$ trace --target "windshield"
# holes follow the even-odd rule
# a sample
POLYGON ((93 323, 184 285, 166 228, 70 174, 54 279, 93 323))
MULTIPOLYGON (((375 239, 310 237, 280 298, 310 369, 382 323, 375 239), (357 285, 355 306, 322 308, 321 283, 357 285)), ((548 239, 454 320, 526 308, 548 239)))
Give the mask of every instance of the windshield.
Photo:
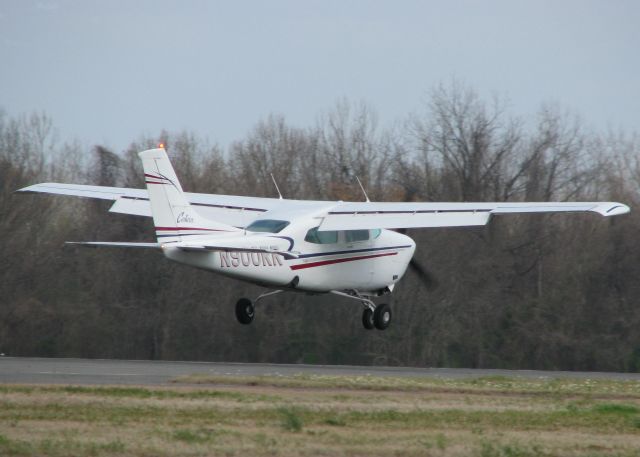
POLYGON ((291 223, 289 221, 277 220, 256 220, 245 228, 249 231, 257 232, 278 233, 291 223))

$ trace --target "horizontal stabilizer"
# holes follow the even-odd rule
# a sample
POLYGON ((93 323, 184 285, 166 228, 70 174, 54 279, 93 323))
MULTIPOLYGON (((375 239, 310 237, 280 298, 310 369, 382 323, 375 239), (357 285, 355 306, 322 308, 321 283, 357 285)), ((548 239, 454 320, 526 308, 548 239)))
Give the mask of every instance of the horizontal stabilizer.
POLYGON ((100 247, 108 247, 131 248, 139 248, 156 249, 160 249, 161 245, 158 243, 130 242, 65 242, 65 244, 70 245, 77 245, 85 247, 91 247, 95 248, 100 247))
POLYGON ((283 251, 253 248, 247 248, 224 246, 218 246, 201 244, 195 245, 183 245, 175 246, 184 251, 199 252, 205 251, 240 252, 265 253, 282 255, 286 259, 294 259, 299 257, 297 255, 287 251, 283 251))

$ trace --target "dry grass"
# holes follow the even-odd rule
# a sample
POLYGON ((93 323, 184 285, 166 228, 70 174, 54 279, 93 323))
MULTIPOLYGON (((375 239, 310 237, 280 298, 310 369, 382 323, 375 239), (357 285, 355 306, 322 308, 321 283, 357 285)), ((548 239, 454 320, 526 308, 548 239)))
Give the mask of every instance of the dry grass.
POLYGON ((415 379, 382 377, 225 377, 214 378, 192 377, 177 380, 201 383, 152 388, 140 387, 0 386, 0 455, 154 456, 247 455, 291 456, 328 455, 368 456, 409 455, 505 457, 574 455, 605 456, 633 456, 640 450, 640 385, 631 382, 490 378, 462 380, 415 379))

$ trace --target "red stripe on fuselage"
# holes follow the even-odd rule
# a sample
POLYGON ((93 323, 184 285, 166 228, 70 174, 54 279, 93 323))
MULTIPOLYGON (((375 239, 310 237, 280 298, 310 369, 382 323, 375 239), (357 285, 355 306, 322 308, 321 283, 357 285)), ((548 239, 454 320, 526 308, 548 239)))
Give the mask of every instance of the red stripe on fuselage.
POLYGON ((159 180, 167 180, 167 178, 146 173, 145 172, 144 176, 147 177, 159 180))
POLYGON ((290 266, 291 270, 296 270, 309 268, 328 265, 353 261, 373 258, 386 256, 397 255, 397 252, 393 252, 391 253, 387 253, 370 255, 345 258, 334 259, 314 262, 299 264, 290 266))

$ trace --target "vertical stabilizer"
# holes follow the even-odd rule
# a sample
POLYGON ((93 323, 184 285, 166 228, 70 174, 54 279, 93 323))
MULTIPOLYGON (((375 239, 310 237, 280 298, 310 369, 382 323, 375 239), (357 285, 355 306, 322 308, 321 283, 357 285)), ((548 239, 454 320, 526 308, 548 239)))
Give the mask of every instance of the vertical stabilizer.
POLYGON ((188 202, 164 148, 159 148, 144 151, 138 154, 142 161, 147 188, 158 242, 163 243, 181 241, 192 237, 212 235, 219 233, 241 231, 235 227, 206 219, 199 215, 188 202))

